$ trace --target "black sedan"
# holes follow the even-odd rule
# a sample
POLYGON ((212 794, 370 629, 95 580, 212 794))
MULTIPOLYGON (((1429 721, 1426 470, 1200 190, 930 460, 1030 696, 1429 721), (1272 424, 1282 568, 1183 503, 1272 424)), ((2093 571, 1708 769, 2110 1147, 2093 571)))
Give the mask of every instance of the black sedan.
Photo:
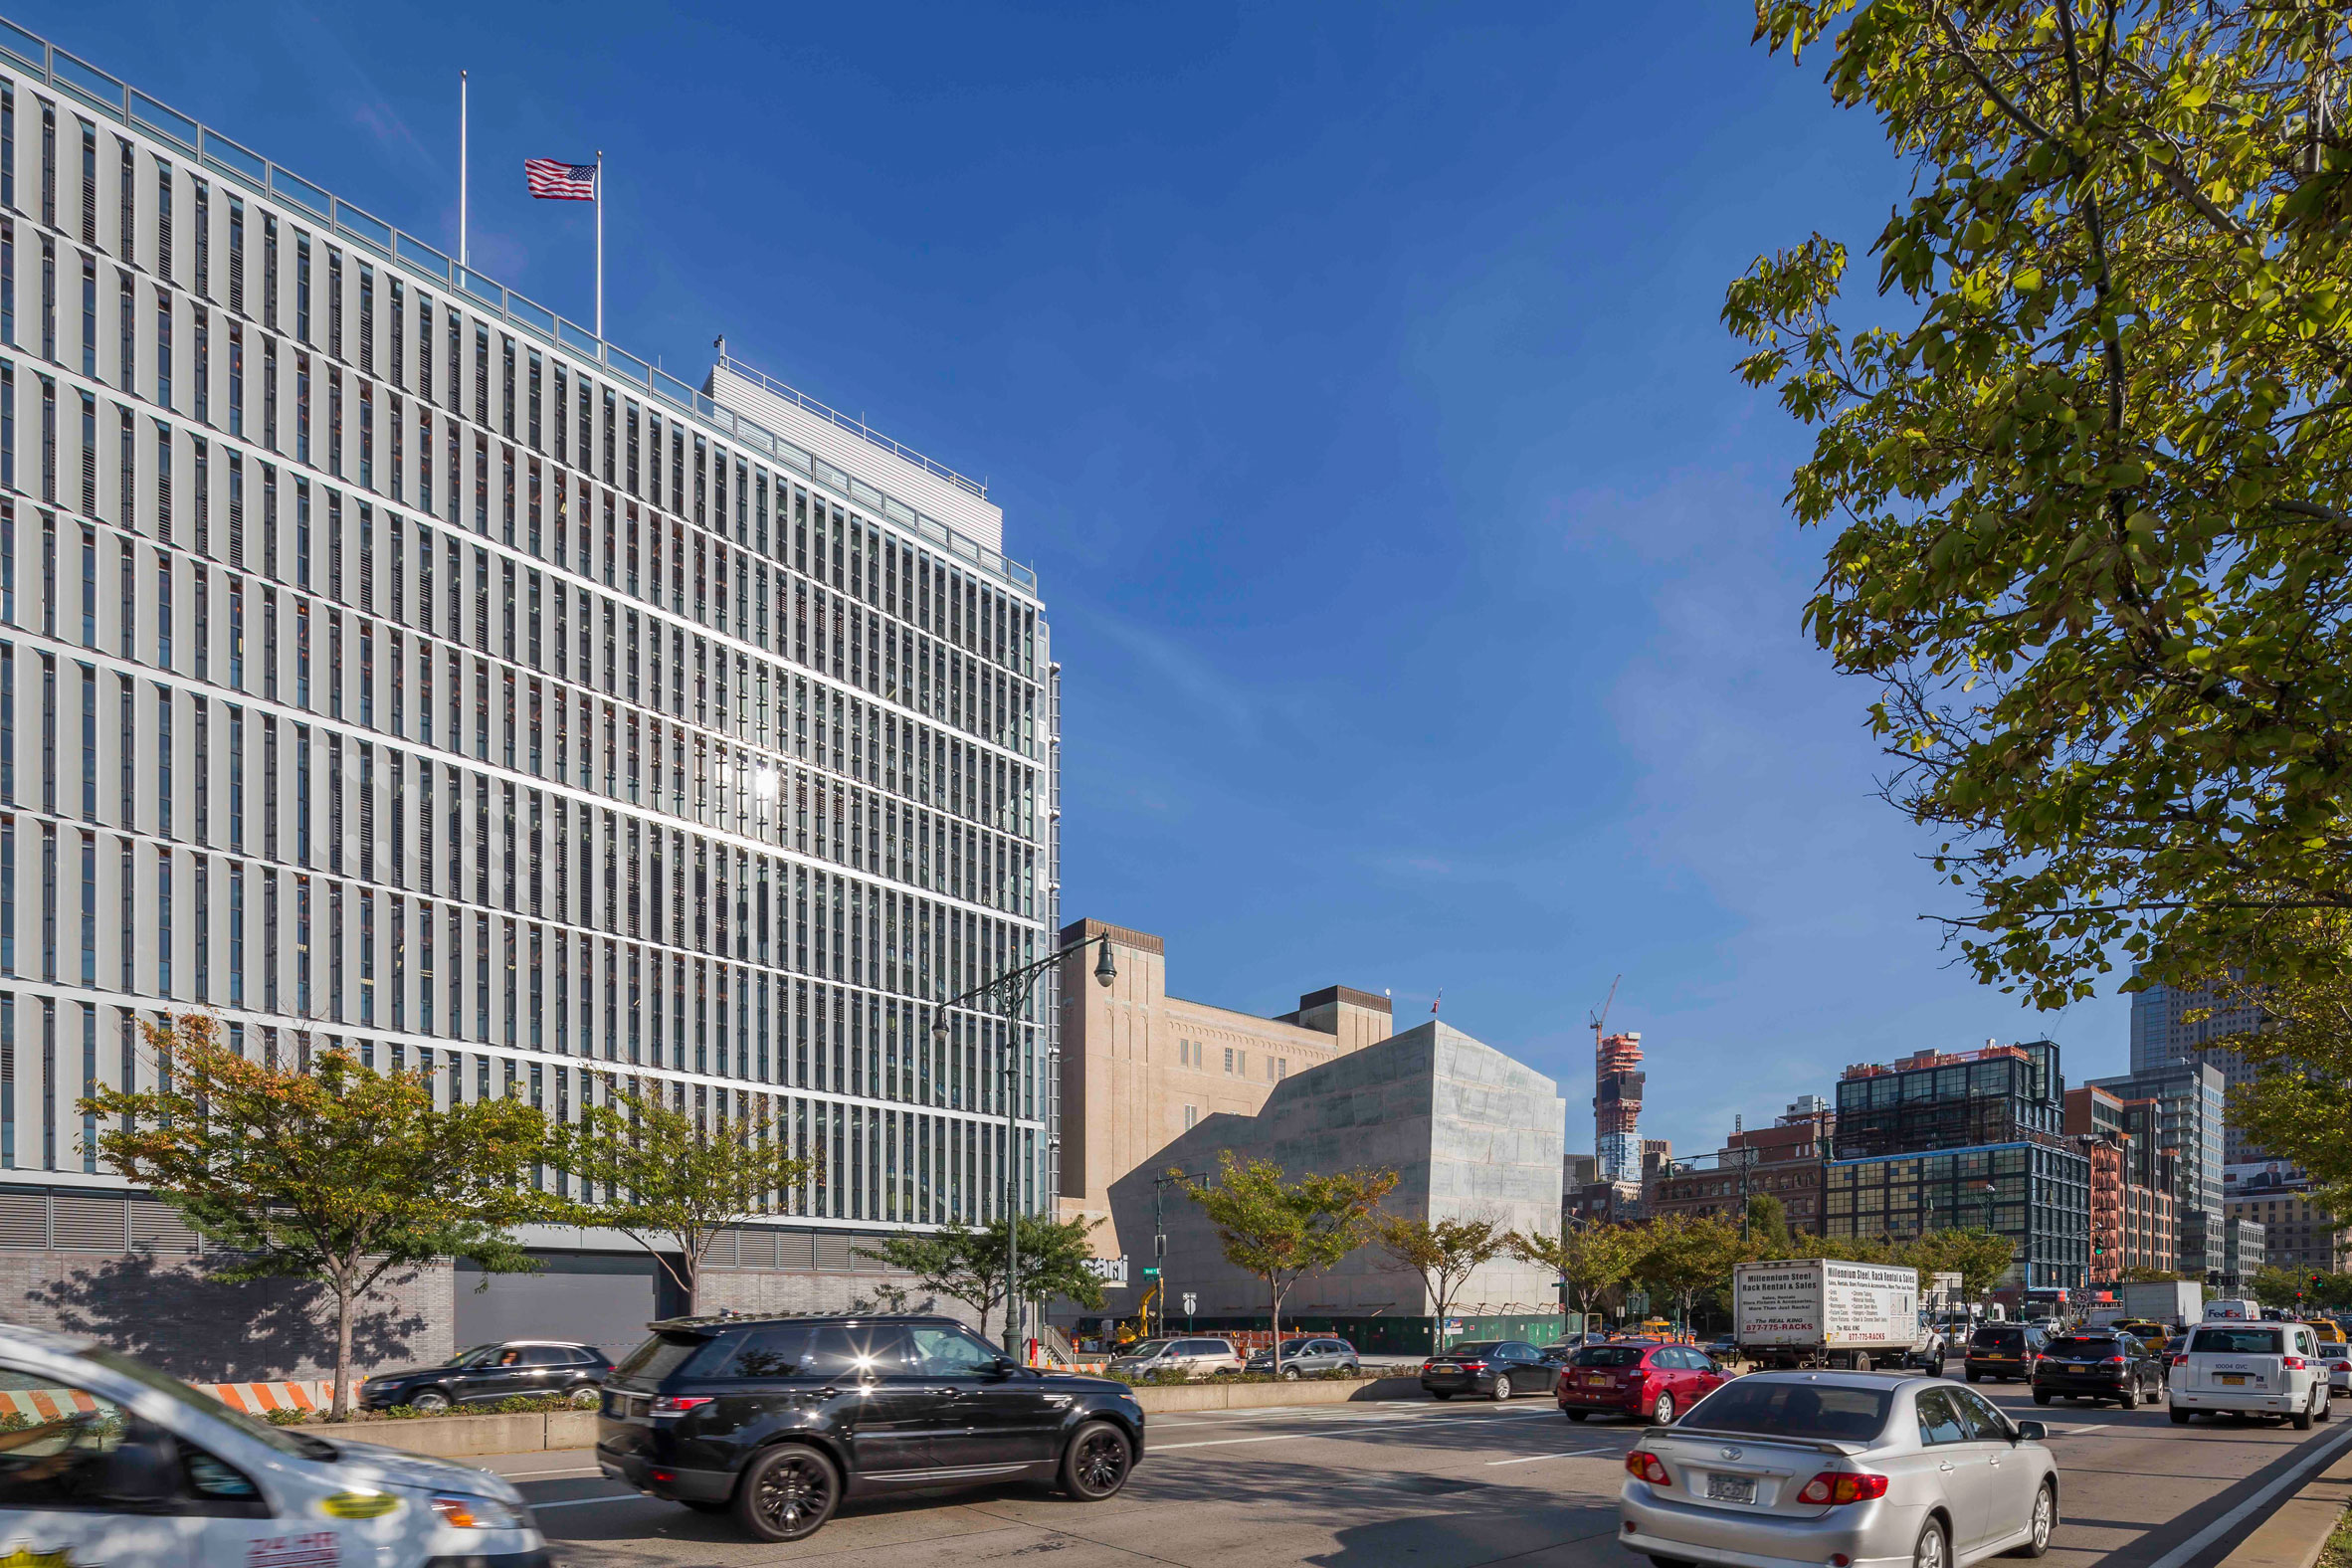
POLYGON ((2166 1373, 2164 1359, 2131 1334, 2108 1332, 2083 1332, 2052 1338, 2035 1364, 2030 1383, 2036 1404, 2047 1406, 2055 1397, 2118 1403, 2125 1410, 2136 1409, 2143 1400, 2153 1402, 2164 1397, 2166 1373))
POLYGON ((1560 1369, 1531 1344, 1511 1341, 1485 1341, 1458 1345, 1431 1356, 1421 1368, 1420 1385, 1433 1398, 1444 1402, 1460 1394, 1473 1394, 1499 1401, 1518 1393, 1548 1393, 1555 1387, 1560 1369))
POLYGON ((512 1397, 560 1396, 583 1408, 596 1408, 602 1383, 613 1367, 607 1355, 591 1345, 562 1341, 512 1340, 467 1348, 440 1365, 378 1374, 365 1380, 358 1395, 363 1408, 380 1409, 404 1405, 423 1411, 439 1411, 462 1405, 489 1403, 512 1397))

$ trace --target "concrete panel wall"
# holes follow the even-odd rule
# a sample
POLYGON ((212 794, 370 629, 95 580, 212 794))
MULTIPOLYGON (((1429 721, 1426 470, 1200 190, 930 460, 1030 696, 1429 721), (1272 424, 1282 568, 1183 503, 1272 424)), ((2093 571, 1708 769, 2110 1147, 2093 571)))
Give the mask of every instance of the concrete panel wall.
MULTIPOLYGON (((1263 1284, 1225 1262, 1214 1231, 1196 1205, 1175 1188, 1155 1189, 1155 1179, 1171 1166, 1202 1175, 1215 1173, 1221 1152, 1273 1160, 1290 1174, 1387 1169, 1400 1177, 1384 1208, 1422 1220, 1492 1216, 1508 1228, 1549 1233, 1558 1230, 1565 1105, 1550 1079, 1442 1022, 1436 1021, 1333 1060, 1277 1084, 1258 1116, 1213 1116, 1176 1140, 1153 1163, 1113 1184, 1110 1197, 1117 1244, 1130 1258, 1151 1258, 1156 1212, 1164 1213, 1169 1245, 1164 1276, 1174 1311, 1190 1289, 1200 1316, 1259 1314, 1269 1309, 1263 1284)), ((1433 1306, 1417 1274, 1398 1269, 1376 1248, 1366 1248, 1292 1290, 1285 1311, 1425 1316, 1433 1306)), ((1549 1275, 1516 1262, 1499 1260, 1478 1270, 1459 1299, 1463 1309, 1547 1311, 1555 1298, 1549 1275)), ((1139 1278, 1110 1296, 1111 1311, 1133 1312, 1145 1283, 1139 1278)))

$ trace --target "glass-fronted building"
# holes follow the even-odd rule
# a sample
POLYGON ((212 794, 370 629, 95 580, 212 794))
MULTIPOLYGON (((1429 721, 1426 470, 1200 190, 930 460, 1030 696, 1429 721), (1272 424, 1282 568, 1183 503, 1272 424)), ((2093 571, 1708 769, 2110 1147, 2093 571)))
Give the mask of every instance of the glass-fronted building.
POLYGON ((567 1120, 618 1078, 646 1080, 698 1115, 771 1117, 820 1174, 774 1204, 798 1237, 989 1217, 1009 1160, 1028 1208, 1053 1204, 1054 978, 1016 1026, 966 1010, 935 1045, 927 1004, 1045 951, 1056 924, 1057 677, 1035 576, 1001 553, 1001 515, 980 487, 723 356, 697 391, 22 31, 0 25, 0 1177, 24 1196, 117 1194, 75 1102, 89 1084, 152 1085, 136 1024, 171 1010, 212 1009, 246 1054, 290 1062, 340 1045, 382 1070, 424 1068, 447 1098, 512 1094, 567 1120), (1015 1053, 1019 1132, 1007 1146, 1000 1056, 1015 1053))
POLYGON ((2222 1069, 2212 1063, 2186 1063, 2089 1081, 2123 1099, 2156 1099, 2160 1107, 2156 1146, 2172 1155, 2180 1224, 2180 1267, 2184 1270, 2225 1271, 2231 1250, 2224 1244, 2224 1166, 2227 1078, 2222 1069))
POLYGON ((1824 1227, 1826 1235, 1909 1239, 1936 1228, 1983 1227, 2013 1237, 2018 1247, 2015 1282, 2031 1289, 2079 1289, 2088 1282, 2090 1164, 2062 1130, 2064 1085, 2057 1044, 2044 1041, 1959 1054, 1924 1052, 1887 1066, 1851 1067, 1839 1085, 1834 1155, 1824 1171, 1824 1227))

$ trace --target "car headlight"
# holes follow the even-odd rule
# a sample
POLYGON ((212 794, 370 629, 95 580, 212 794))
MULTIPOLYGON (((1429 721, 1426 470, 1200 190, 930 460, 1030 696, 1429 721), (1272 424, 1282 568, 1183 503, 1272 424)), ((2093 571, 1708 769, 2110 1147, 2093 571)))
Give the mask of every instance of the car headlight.
POLYGON ((524 1521, 513 1507, 497 1500, 473 1494, 434 1494, 431 1500, 432 1509, 446 1523, 458 1529, 515 1529, 524 1527, 524 1521))

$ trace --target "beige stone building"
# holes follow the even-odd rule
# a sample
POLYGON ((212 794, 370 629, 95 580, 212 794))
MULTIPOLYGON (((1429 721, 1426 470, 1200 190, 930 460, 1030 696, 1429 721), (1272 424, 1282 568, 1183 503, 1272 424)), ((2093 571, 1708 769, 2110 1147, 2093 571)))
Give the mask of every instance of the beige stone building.
MULTIPOLYGON (((1116 949, 1117 980, 1106 989, 1093 983, 1091 949, 1066 960, 1061 986, 1060 1217, 1108 1217, 1110 1187, 1211 1114, 1257 1115, 1282 1078, 1391 1037, 1391 1003, 1385 996, 1334 985, 1301 997, 1297 1011, 1271 1020, 1169 995, 1164 944, 1160 936, 1083 919, 1064 928, 1059 945, 1106 934, 1116 949)), ((1099 1253, 1115 1257, 1118 1243, 1107 1224, 1095 1234, 1099 1253)))

